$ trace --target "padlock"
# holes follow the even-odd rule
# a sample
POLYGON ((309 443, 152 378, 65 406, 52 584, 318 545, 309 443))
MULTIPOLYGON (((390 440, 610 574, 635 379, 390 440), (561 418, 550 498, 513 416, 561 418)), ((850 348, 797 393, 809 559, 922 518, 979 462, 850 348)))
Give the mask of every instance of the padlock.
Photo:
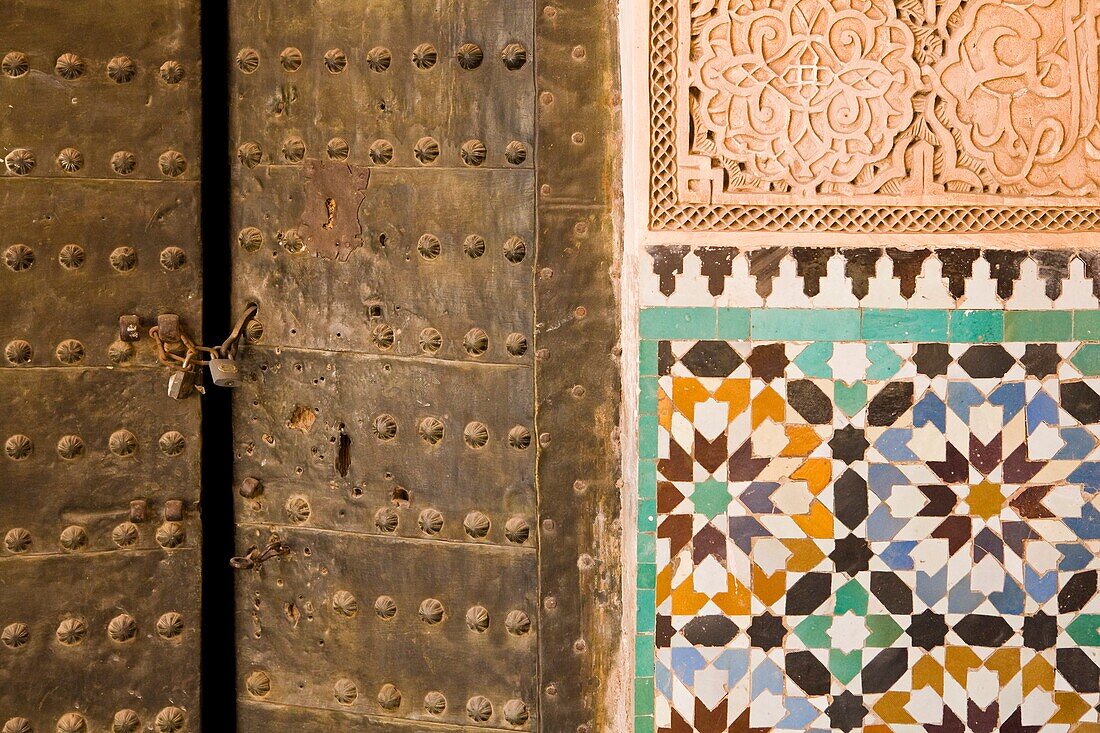
POLYGON ((168 381, 168 395, 173 399, 180 400, 185 398, 193 392, 195 387, 195 375, 192 369, 189 368, 185 369, 174 369, 168 381))
POLYGON ((240 383, 239 368, 236 360, 221 358, 213 358, 209 360, 208 365, 212 381, 215 386, 224 387, 237 387, 240 383))

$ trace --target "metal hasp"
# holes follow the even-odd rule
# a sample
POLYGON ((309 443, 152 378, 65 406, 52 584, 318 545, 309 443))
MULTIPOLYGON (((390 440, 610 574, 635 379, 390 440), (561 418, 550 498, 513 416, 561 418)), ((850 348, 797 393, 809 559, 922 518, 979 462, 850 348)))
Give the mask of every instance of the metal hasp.
POLYGON ((60 3, 53 0, 27 0, 5 6, 0 34, 0 221, 0 349, 0 538, 0 728, 6 731, 198 730, 200 573, 199 470, 199 401, 172 401, 164 395, 164 373, 146 330, 157 313, 177 313, 190 323, 201 323, 199 220, 200 61, 198 0, 60 3))
POLYGON ((574 0, 544 6, 510 0, 313 3, 307 12, 277 0, 235 0, 231 4, 234 308, 258 302, 261 316, 239 356, 242 385, 234 395, 237 547, 262 547, 273 532, 294 551, 236 575, 240 730, 395 731, 494 729, 589 733, 608 729, 606 699, 620 625, 616 255, 611 112, 615 91, 612 7, 574 0))

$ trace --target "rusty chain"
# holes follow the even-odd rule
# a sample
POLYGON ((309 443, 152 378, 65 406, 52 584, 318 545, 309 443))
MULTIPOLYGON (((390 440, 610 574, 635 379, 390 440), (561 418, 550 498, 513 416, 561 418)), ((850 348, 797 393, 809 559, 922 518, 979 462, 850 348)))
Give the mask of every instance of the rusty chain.
POLYGON ((274 535, 268 542, 264 549, 260 550, 256 545, 251 545, 243 556, 232 557, 229 564, 236 570, 257 568, 267 561, 278 556, 285 556, 291 552, 290 545, 281 541, 274 535))
POLYGON ((250 321, 254 319, 258 311, 258 305, 250 304, 238 320, 228 336, 218 347, 208 347, 194 342, 181 326, 179 332, 180 342, 166 342, 161 338, 158 325, 150 328, 149 333, 156 345, 158 361, 173 368, 188 368, 194 366, 206 366, 210 359, 202 358, 201 354, 206 354, 215 359, 235 359, 245 329, 250 321), (183 353, 179 353, 181 345, 183 353))

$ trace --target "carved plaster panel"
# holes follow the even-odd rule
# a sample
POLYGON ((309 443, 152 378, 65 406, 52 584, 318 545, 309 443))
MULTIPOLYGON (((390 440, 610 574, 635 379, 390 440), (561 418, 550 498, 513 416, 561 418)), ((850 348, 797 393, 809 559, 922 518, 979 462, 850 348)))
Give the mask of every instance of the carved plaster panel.
POLYGON ((1100 175, 1100 132, 1097 84, 1100 0, 756 0, 652 0, 650 19, 651 79, 651 228, 659 230, 822 230, 892 232, 1013 230, 1082 231, 1100 229, 1100 208, 1095 207, 1100 175))

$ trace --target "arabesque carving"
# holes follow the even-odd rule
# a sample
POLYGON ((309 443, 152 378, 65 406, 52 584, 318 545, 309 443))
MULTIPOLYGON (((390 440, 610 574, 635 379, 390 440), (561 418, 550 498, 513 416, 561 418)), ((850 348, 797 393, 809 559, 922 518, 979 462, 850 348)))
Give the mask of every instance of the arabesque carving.
POLYGON ((915 116, 912 102, 921 72, 913 58, 914 37, 910 29, 897 20, 894 6, 882 0, 763 0, 710 0, 696 6, 714 5, 694 37, 696 53, 689 64, 689 80, 697 95, 696 138, 700 149, 712 148, 716 154, 738 162, 740 177, 730 182, 737 186, 760 189, 762 182, 782 182, 794 189, 811 189, 828 182, 843 183, 854 182, 862 170, 888 156, 897 136, 915 116))
POLYGON ((659 229, 825 229, 855 231, 1095 230, 1100 227, 1100 211, 1091 199, 1100 181, 1100 126, 1098 122, 1098 0, 1044 0, 1036 3, 984 0, 651 0, 651 225, 659 229))

